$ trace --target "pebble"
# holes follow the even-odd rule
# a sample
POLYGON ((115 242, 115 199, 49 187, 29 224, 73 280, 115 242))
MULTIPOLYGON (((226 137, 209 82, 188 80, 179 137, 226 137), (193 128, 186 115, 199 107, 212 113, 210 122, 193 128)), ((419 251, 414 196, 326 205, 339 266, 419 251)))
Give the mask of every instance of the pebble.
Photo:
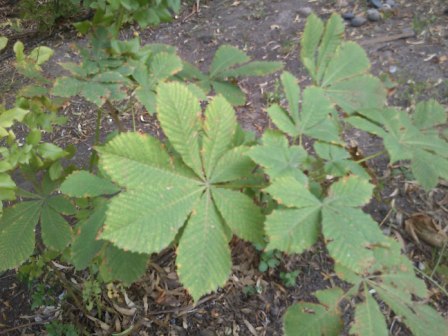
POLYGON ((396 6, 396 2, 393 0, 386 0, 385 4, 388 5, 393 8, 394 7, 396 6))
POLYGON ((361 16, 355 16, 351 21, 351 26, 354 27, 359 27, 363 25, 367 22, 367 19, 361 16))
POLYGON ((346 20, 351 20, 356 16, 351 12, 347 12, 342 14, 342 18, 346 20))
POLYGON ((303 16, 309 16, 313 11, 314 10, 310 7, 303 7, 298 10, 298 14, 302 15, 303 16))
POLYGON ((381 15, 379 11, 375 9, 371 9, 367 10, 367 19, 370 21, 375 22, 380 20, 381 19, 381 15))
POLYGON ((375 7, 377 8, 381 8, 383 5, 381 0, 370 0, 369 2, 375 7))

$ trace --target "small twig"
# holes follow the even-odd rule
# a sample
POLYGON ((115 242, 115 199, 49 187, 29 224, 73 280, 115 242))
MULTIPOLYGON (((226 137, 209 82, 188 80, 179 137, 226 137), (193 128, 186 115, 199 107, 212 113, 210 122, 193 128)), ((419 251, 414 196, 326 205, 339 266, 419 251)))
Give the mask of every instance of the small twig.
POLYGON ((0 335, 8 335, 10 332, 26 328, 31 327, 35 325, 45 324, 45 322, 32 322, 28 323, 14 327, 0 331, 0 335))

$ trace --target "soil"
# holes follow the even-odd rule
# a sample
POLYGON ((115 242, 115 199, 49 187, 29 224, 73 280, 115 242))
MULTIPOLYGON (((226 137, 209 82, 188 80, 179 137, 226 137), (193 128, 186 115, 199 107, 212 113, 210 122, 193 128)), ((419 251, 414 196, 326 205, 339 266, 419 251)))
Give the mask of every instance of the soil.
MULTIPOLYGON (((281 318, 286 308, 297 300, 314 301, 313 292, 341 284, 332 270, 333 263, 322 244, 318 244, 310 251, 301 255, 284 256, 278 268, 263 273, 258 271, 260 253, 244 242, 233 240, 233 272, 226 286, 217 292, 205 297, 194 307, 177 280, 172 249, 154 257, 144 278, 129 288, 111 287, 103 291, 100 299, 107 312, 92 311, 89 318, 80 318, 76 306, 65 303, 53 309, 43 306, 36 310, 30 310, 31 296, 26 286, 18 280, 13 271, 0 275, 0 335, 45 335, 43 323, 55 318, 90 327, 99 335, 106 335, 133 327, 132 335, 282 335, 281 318), (286 287, 280 279, 280 272, 300 271, 294 287, 286 287)), ((176 46, 182 58, 206 70, 218 46, 225 44, 236 45, 257 60, 281 60, 303 85, 310 81, 298 59, 299 43, 309 8, 325 19, 335 12, 365 14, 367 1, 283 0, 211 0, 200 2, 199 10, 189 4, 174 22, 152 29, 140 30, 133 26, 121 33, 124 39, 139 35, 143 43, 166 43, 176 46)), ((369 22, 358 29, 347 25, 346 38, 364 45, 372 64, 372 72, 394 84, 389 91, 389 104, 411 109, 417 101, 433 97, 443 104, 448 105, 448 4, 443 0, 396 0, 397 7, 385 14, 379 22, 369 22), (415 35, 387 41, 387 38, 413 30, 415 35)), ((417 267, 430 274, 440 251, 425 242, 417 241, 404 227, 404 222, 416 213, 430 216, 446 233, 448 226, 448 184, 441 184, 428 194, 419 189, 413 182, 402 177, 394 177, 395 167, 388 166, 386 159, 380 158, 367 162, 383 185, 381 201, 374 201, 365 208, 382 226, 383 231, 399 240, 417 267)), ((74 160, 80 165, 85 165, 91 152, 96 115, 94 108, 79 98, 71 101, 62 112, 69 117, 68 125, 54 133, 51 140, 60 145, 75 144, 79 151, 74 160)), ((254 130, 259 136, 265 128, 273 127, 264 110, 275 87, 276 76, 266 78, 241 80, 240 85, 248 95, 248 104, 237 109, 238 120, 245 129, 254 130)), ((74 44, 86 42, 61 28, 40 43, 53 47, 55 55, 45 71, 55 77, 63 73, 57 62, 77 60, 74 44)), ((4 57, 0 66, 3 99, 8 105, 16 91, 24 82, 15 77, 11 59, 4 57)), ((364 157, 381 150, 381 142, 360 132, 347 133, 348 138, 364 157)), ((448 310, 448 299, 432 281, 427 281, 432 293, 431 302, 446 318, 448 310)), ((160 137, 160 131, 153 119, 137 109, 137 129, 160 137)), ((391 335, 410 335, 409 331, 385 308, 391 335)), ((76 273, 69 268, 61 272, 69 281, 80 283, 87 275, 76 273)), ((435 272, 431 278, 446 290, 448 282, 447 274, 435 272)), ((343 305, 346 335, 352 318, 352 311, 348 302, 343 305)), ((22 36, 28 46, 36 42, 36 33, 22 36)), ((114 129, 111 121, 106 116, 101 124, 106 131, 114 129)), ((122 121, 130 128, 133 122, 130 113, 122 115, 122 121)), ((0 29, 0 34, 15 34, 7 25, 0 29)), ((12 1, 0 1, 4 8, 14 8, 12 1)), ((0 15, 0 19, 7 23, 8 17, 0 15)), ((448 256, 445 250, 445 263, 448 256)))

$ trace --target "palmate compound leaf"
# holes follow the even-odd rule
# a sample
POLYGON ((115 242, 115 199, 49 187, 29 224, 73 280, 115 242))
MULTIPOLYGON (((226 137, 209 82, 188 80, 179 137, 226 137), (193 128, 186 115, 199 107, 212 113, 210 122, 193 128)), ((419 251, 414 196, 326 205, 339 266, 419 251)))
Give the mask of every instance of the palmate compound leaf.
POLYGON ((149 254, 160 251, 172 242, 178 230, 182 226, 195 203, 203 190, 196 179, 184 176, 172 167, 169 156, 163 149, 158 141, 150 137, 133 133, 128 133, 116 137, 105 146, 99 149, 101 166, 116 183, 127 188, 126 192, 120 194, 112 199, 107 214, 107 218, 101 238, 111 241, 118 247, 129 251, 149 254))
POLYGON ((3 215, 0 219, 0 272, 17 267, 28 259, 33 253, 35 245, 35 233, 34 231, 39 219, 39 214, 41 207, 41 201, 32 201, 28 202, 23 202, 4 210, 3 215))
POLYGON ((340 334, 343 327, 342 315, 338 306, 340 300, 343 295, 343 291, 339 288, 326 289, 328 290, 317 291, 315 295, 319 301, 319 303, 300 302, 290 307, 284 315, 284 330, 285 336, 331 336, 340 334))
POLYGON ((252 147, 248 154, 255 162, 263 167, 272 180, 280 177, 291 176, 303 183, 307 183, 307 178, 303 172, 300 169, 301 164, 307 159, 308 155, 306 151, 301 146, 289 146, 287 138, 278 132, 267 130, 262 137, 262 145, 252 147))
POLYGON ((323 88, 327 97, 334 103, 341 107, 344 111, 350 114, 362 108, 376 108, 384 106, 386 96, 386 92, 380 80, 368 74, 370 66, 366 53, 360 46, 352 42, 342 42, 344 27, 342 20, 337 14, 333 14, 324 27, 321 20, 314 15, 309 15, 301 43, 301 59, 316 84, 323 88))
POLYGON ((282 82, 288 102, 289 111, 286 111, 276 103, 267 109, 267 113, 276 126, 282 131, 294 138, 305 135, 328 142, 340 142, 339 135, 339 130, 337 125, 332 118, 335 113, 334 106, 327 98, 323 89, 319 87, 309 86, 303 92, 301 108, 299 109, 300 90, 296 78, 287 72, 284 72, 281 77, 282 82))
MULTIPOLYGON (((211 191, 220 188, 231 188, 232 181, 246 178, 255 166, 246 155, 247 147, 241 146, 232 148, 235 136, 227 138, 225 134, 235 134, 235 130, 230 131, 229 123, 237 126, 228 115, 231 111, 225 103, 218 105, 212 101, 205 113, 205 119, 210 118, 223 127, 224 133, 209 131, 217 125, 208 125, 208 134, 204 127, 209 121, 202 122, 200 104, 185 84, 173 83, 159 85, 158 114, 163 128, 172 145, 166 147, 179 152, 170 157, 165 147, 153 138, 133 133, 121 134, 98 150, 100 154, 100 166, 114 182, 126 189, 111 200, 106 215, 106 222, 100 238, 112 241, 116 247, 132 252, 148 254, 159 251, 170 244, 181 229, 177 262, 180 280, 188 289, 195 300, 222 285, 231 271, 231 261, 228 243, 231 230, 244 239, 260 240, 263 217, 247 199, 235 196, 242 204, 229 200, 229 194, 225 191, 217 190, 218 200, 215 206, 211 191), (250 220, 247 224, 236 218, 235 214, 250 220), (206 161, 211 175, 206 177, 204 165, 206 161), (229 206, 241 207, 230 213, 229 206), (196 149, 197 153, 186 146, 190 144, 196 149)), ((221 97, 217 97, 217 102, 223 102, 221 97)))
MULTIPOLYGON (((441 109, 435 104, 428 103, 428 107, 432 107, 435 109, 434 116, 427 110, 427 117, 428 121, 423 121, 420 112, 411 119, 406 112, 395 109, 369 109, 359 111, 363 116, 374 122, 358 117, 347 118, 353 126, 382 137, 384 141, 384 145, 388 152, 392 163, 403 160, 410 160, 412 172, 418 181, 425 189, 429 190, 437 185, 439 178, 448 179, 448 143, 433 130, 432 126, 447 120, 447 115, 442 116, 441 109), (418 125, 423 125, 420 129, 418 125), (382 125, 384 129, 378 126, 382 125)), ((418 111, 426 110, 423 106, 419 106, 418 111)))

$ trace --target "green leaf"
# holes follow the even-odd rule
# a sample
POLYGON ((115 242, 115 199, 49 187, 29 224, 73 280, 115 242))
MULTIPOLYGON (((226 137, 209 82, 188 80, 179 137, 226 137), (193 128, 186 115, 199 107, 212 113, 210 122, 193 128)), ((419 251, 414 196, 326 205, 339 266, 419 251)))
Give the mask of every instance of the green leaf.
POLYGON ((431 100, 419 102, 415 108, 415 112, 413 116, 414 124, 420 129, 429 128, 439 124, 444 124, 447 120, 447 113, 445 110, 445 108, 432 98, 431 100))
POLYGON ((308 16, 304 31, 303 36, 301 40, 301 50, 300 57, 305 67, 315 82, 317 82, 317 78, 316 59, 318 46, 324 31, 324 25, 322 21, 316 14, 312 13, 312 14, 308 16))
POLYGON ((231 271, 231 255, 226 232, 209 194, 205 193, 193 211, 190 219, 182 235, 177 251, 177 256, 176 263, 180 281, 186 287, 196 302, 202 296, 224 285, 231 271))
POLYGON ((100 274, 105 282, 120 281, 124 283, 124 285, 129 285, 136 281, 145 273, 149 256, 145 254, 134 253, 122 250, 110 244, 106 249, 100 267, 100 274))
POLYGON ((364 179, 368 180, 370 177, 368 173, 364 169, 364 168, 357 163, 352 160, 350 155, 344 148, 334 145, 319 142, 314 144, 314 148, 318 156, 326 161, 324 167, 325 173, 334 176, 339 177, 347 175, 350 172, 364 179))
POLYGON ((345 42, 337 50, 334 56, 330 61, 322 79, 321 86, 324 87, 333 83, 344 80, 366 73, 370 67, 369 61, 365 51, 361 46, 354 42, 345 42))
POLYGON ((300 92, 300 88, 298 84, 298 81, 290 72, 284 71, 280 77, 281 82, 283 87, 288 104, 288 109, 292 119, 295 124, 297 124, 299 120, 299 106, 300 92))
POLYGON ((283 62, 265 61, 254 61, 247 64, 238 67, 234 69, 229 70, 219 73, 220 78, 231 77, 241 77, 262 76, 266 76, 282 69, 283 67, 283 62))
POLYGON ((329 194, 325 201, 326 205, 329 205, 335 208, 342 207, 357 207, 362 206, 368 203, 371 199, 372 193, 374 187, 369 181, 356 176, 350 176, 341 179, 337 182, 332 185, 330 189, 329 194))
POLYGON ((341 313, 338 306, 339 301, 343 294, 341 289, 336 288, 316 292, 315 294, 321 303, 314 303, 300 302, 290 307, 285 314, 284 319, 284 330, 285 336, 297 336, 299 331, 301 336, 326 336, 339 335, 343 328, 343 322, 341 318, 341 313))
POLYGON ((350 334, 362 336, 387 336, 389 335, 386 323, 377 303, 369 292, 367 286, 364 286, 365 301, 362 303, 356 305, 355 316, 354 324, 352 326, 350 330, 350 334))
POLYGON ((248 154, 255 162, 265 168, 267 174, 273 179, 284 176, 292 176, 302 183, 307 183, 307 178, 300 169, 300 166, 308 156, 307 152, 302 147, 296 146, 288 146, 287 138, 278 133, 271 131, 266 131, 262 138, 263 145, 252 147, 248 154))
POLYGON ((0 272, 17 267, 28 259, 33 253, 35 245, 35 227, 39 219, 39 214, 42 204, 40 200, 20 203, 3 211, 3 215, 0 219, 0 272))
POLYGON ((220 94, 224 96, 233 106, 240 106, 246 104, 246 97, 242 90, 237 86, 239 85, 221 81, 212 81, 212 85, 216 93, 216 94, 220 94))
POLYGON ((29 54, 28 58, 33 60, 37 65, 41 65, 46 62, 53 56, 54 52, 53 50, 47 47, 43 46, 36 47, 38 48, 33 49, 31 53, 29 54))
POLYGON ((199 139, 201 108, 199 102, 186 86, 179 83, 163 83, 158 86, 157 105, 158 117, 162 127, 166 135, 175 149, 181 156, 184 162, 199 176, 203 176, 202 163, 199 153, 199 139))
POLYGON ((227 45, 222 45, 215 54, 211 64, 210 71, 210 77, 213 78, 215 77, 225 70, 226 70, 235 65, 241 64, 250 61, 250 58, 242 51, 235 47, 227 45))
POLYGON ((23 118, 31 111, 16 107, 5 111, 0 111, 0 137, 9 135, 5 129, 11 127, 14 123, 14 121, 22 122, 23 118))
POLYGON ((45 159, 47 159, 53 161, 60 159, 70 154, 59 147, 51 143, 43 143, 39 145, 38 144, 37 148, 40 155, 45 159))
POLYGON ((98 232, 105 222, 106 216, 106 208, 107 210, 106 202, 103 201, 95 207, 94 211, 87 219, 80 222, 76 228, 73 242, 71 247, 72 261, 77 270, 80 270, 88 267, 93 258, 96 256, 105 242, 97 239, 98 232))
POLYGON ((340 15, 333 13, 330 18, 327 22, 325 26, 325 30, 323 34, 321 42, 318 49, 317 66, 317 78, 319 82, 321 82, 328 65, 331 60, 334 56, 335 52, 337 48, 341 43, 344 31, 345 26, 343 21, 340 15))
POLYGON ((215 167, 218 161, 230 147, 233 138, 236 130, 237 123, 234 111, 232 107, 221 95, 213 99, 209 104, 205 112, 204 132, 202 152, 205 174, 208 179, 212 179, 215 167))
POLYGON ((75 96, 79 94, 83 88, 84 84, 85 83, 72 77, 59 77, 54 83, 53 89, 52 90, 52 94, 56 96, 63 97, 70 97, 75 96))
POLYGON ((300 134, 304 134, 321 140, 339 142, 339 134, 338 129, 335 124, 328 123, 324 123, 329 120, 330 115, 334 113, 334 109, 330 101, 326 98, 323 89, 316 87, 309 87, 304 90, 303 95, 302 112, 301 110, 299 123, 297 126, 300 134))
POLYGON ((391 307, 395 314, 401 316, 404 324, 408 326, 414 335, 419 336, 433 335, 436 336, 444 336, 448 327, 447 321, 443 318, 431 307, 418 302, 414 302, 407 298, 404 298, 396 293, 392 288, 386 288, 374 287, 381 298, 385 303, 391 307))
POLYGON ((78 212, 77 211, 76 207, 66 198, 62 195, 58 195, 54 196, 48 197, 46 201, 49 207, 53 208, 56 211, 62 214, 67 215, 74 215, 78 212))
POLYGON ((156 140, 152 138, 133 133, 118 135, 103 148, 99 149, 101 166, 115 182, 128 188, 127 192, 123 193, 112 199, 107 215, 107 221, 101 238, 114 242, 118 247, 132 251, 150 254, 159 251, 171 243, 178 230, 183 224, 202 190, 196 180, 185 177, 174 171, 169 157, 156 140))
POLYGON ((163 81, 167 79, 182 70, 182 60, 175 54, 163 52, 157 54, 151 59, 150 68, 151 75, 158 81, 163 81))
POLYGON ((269 238, 267 249, 272 250, 277 249, 289 253, 301 253, 316 243, 320 230, 320 217, 321 203, 315 196, 311 194, 303 184, 292 177, 284 177, 275 179, 273 183, 265 191, 272 195, 279 204, 283 204, 291 208, 285 209, 278 209, 268 216, 265 225, 265 229, 269 238))
POLYGON ((49 248, 60 252, 67 246, 71 239, 71 229, 69 225, 63 217, 57 212, 48 206, 43 206, 41 213, 41 225, 42 233, 41 233, 44 244, 49 248))
POLYGON ((6 48, 8 42, 8 38, 4 37, 5 36, 0 36, 0 51, 6 48))
POLYGON ((244 146, 238 146, 240 147, 235 147, 228 151, 220 158, 215 167, 214 173, 210 182, 215 183, 219 183, 233 181, 242 178, 246 177, 251 174, 256 165, 252 161, 247 154, 250 147, 244 146))
POLYGON ((296 126, 298 122, 293 122, 287 112, 281 107, 277 104, 273 104, 266 110, 269 116, 272 121, 278 129, 294 138, 299 137, 300 133, 296 126))
POLYGON ((213 199, 219 212, 223 218, 225 222, 230 228, 234 234, 243 239, 258 244, 263 243, 263 227, 264 217, 260 210, 249 197, 239 192, 222 188, 213 188, 212 193, 213 199))
POLYGON ((386 92, 382 83, 378 78, 370 75, 361 75, 334 83, 325 88, 325 93, 328 98, 342 108, 347 113, 351 114, 361 109, 376 108, 383 107, 386 100, 386 92))
POLYGON ((77 171, 68 176, 62 184, 60 188, 61 192, 72 197, 76 197, 80 198, 87 197, 94 197, 102 195, 114 194, 120 191, 118 187, 108 180, 101 178, 90 173, 86 171, 77 171))

